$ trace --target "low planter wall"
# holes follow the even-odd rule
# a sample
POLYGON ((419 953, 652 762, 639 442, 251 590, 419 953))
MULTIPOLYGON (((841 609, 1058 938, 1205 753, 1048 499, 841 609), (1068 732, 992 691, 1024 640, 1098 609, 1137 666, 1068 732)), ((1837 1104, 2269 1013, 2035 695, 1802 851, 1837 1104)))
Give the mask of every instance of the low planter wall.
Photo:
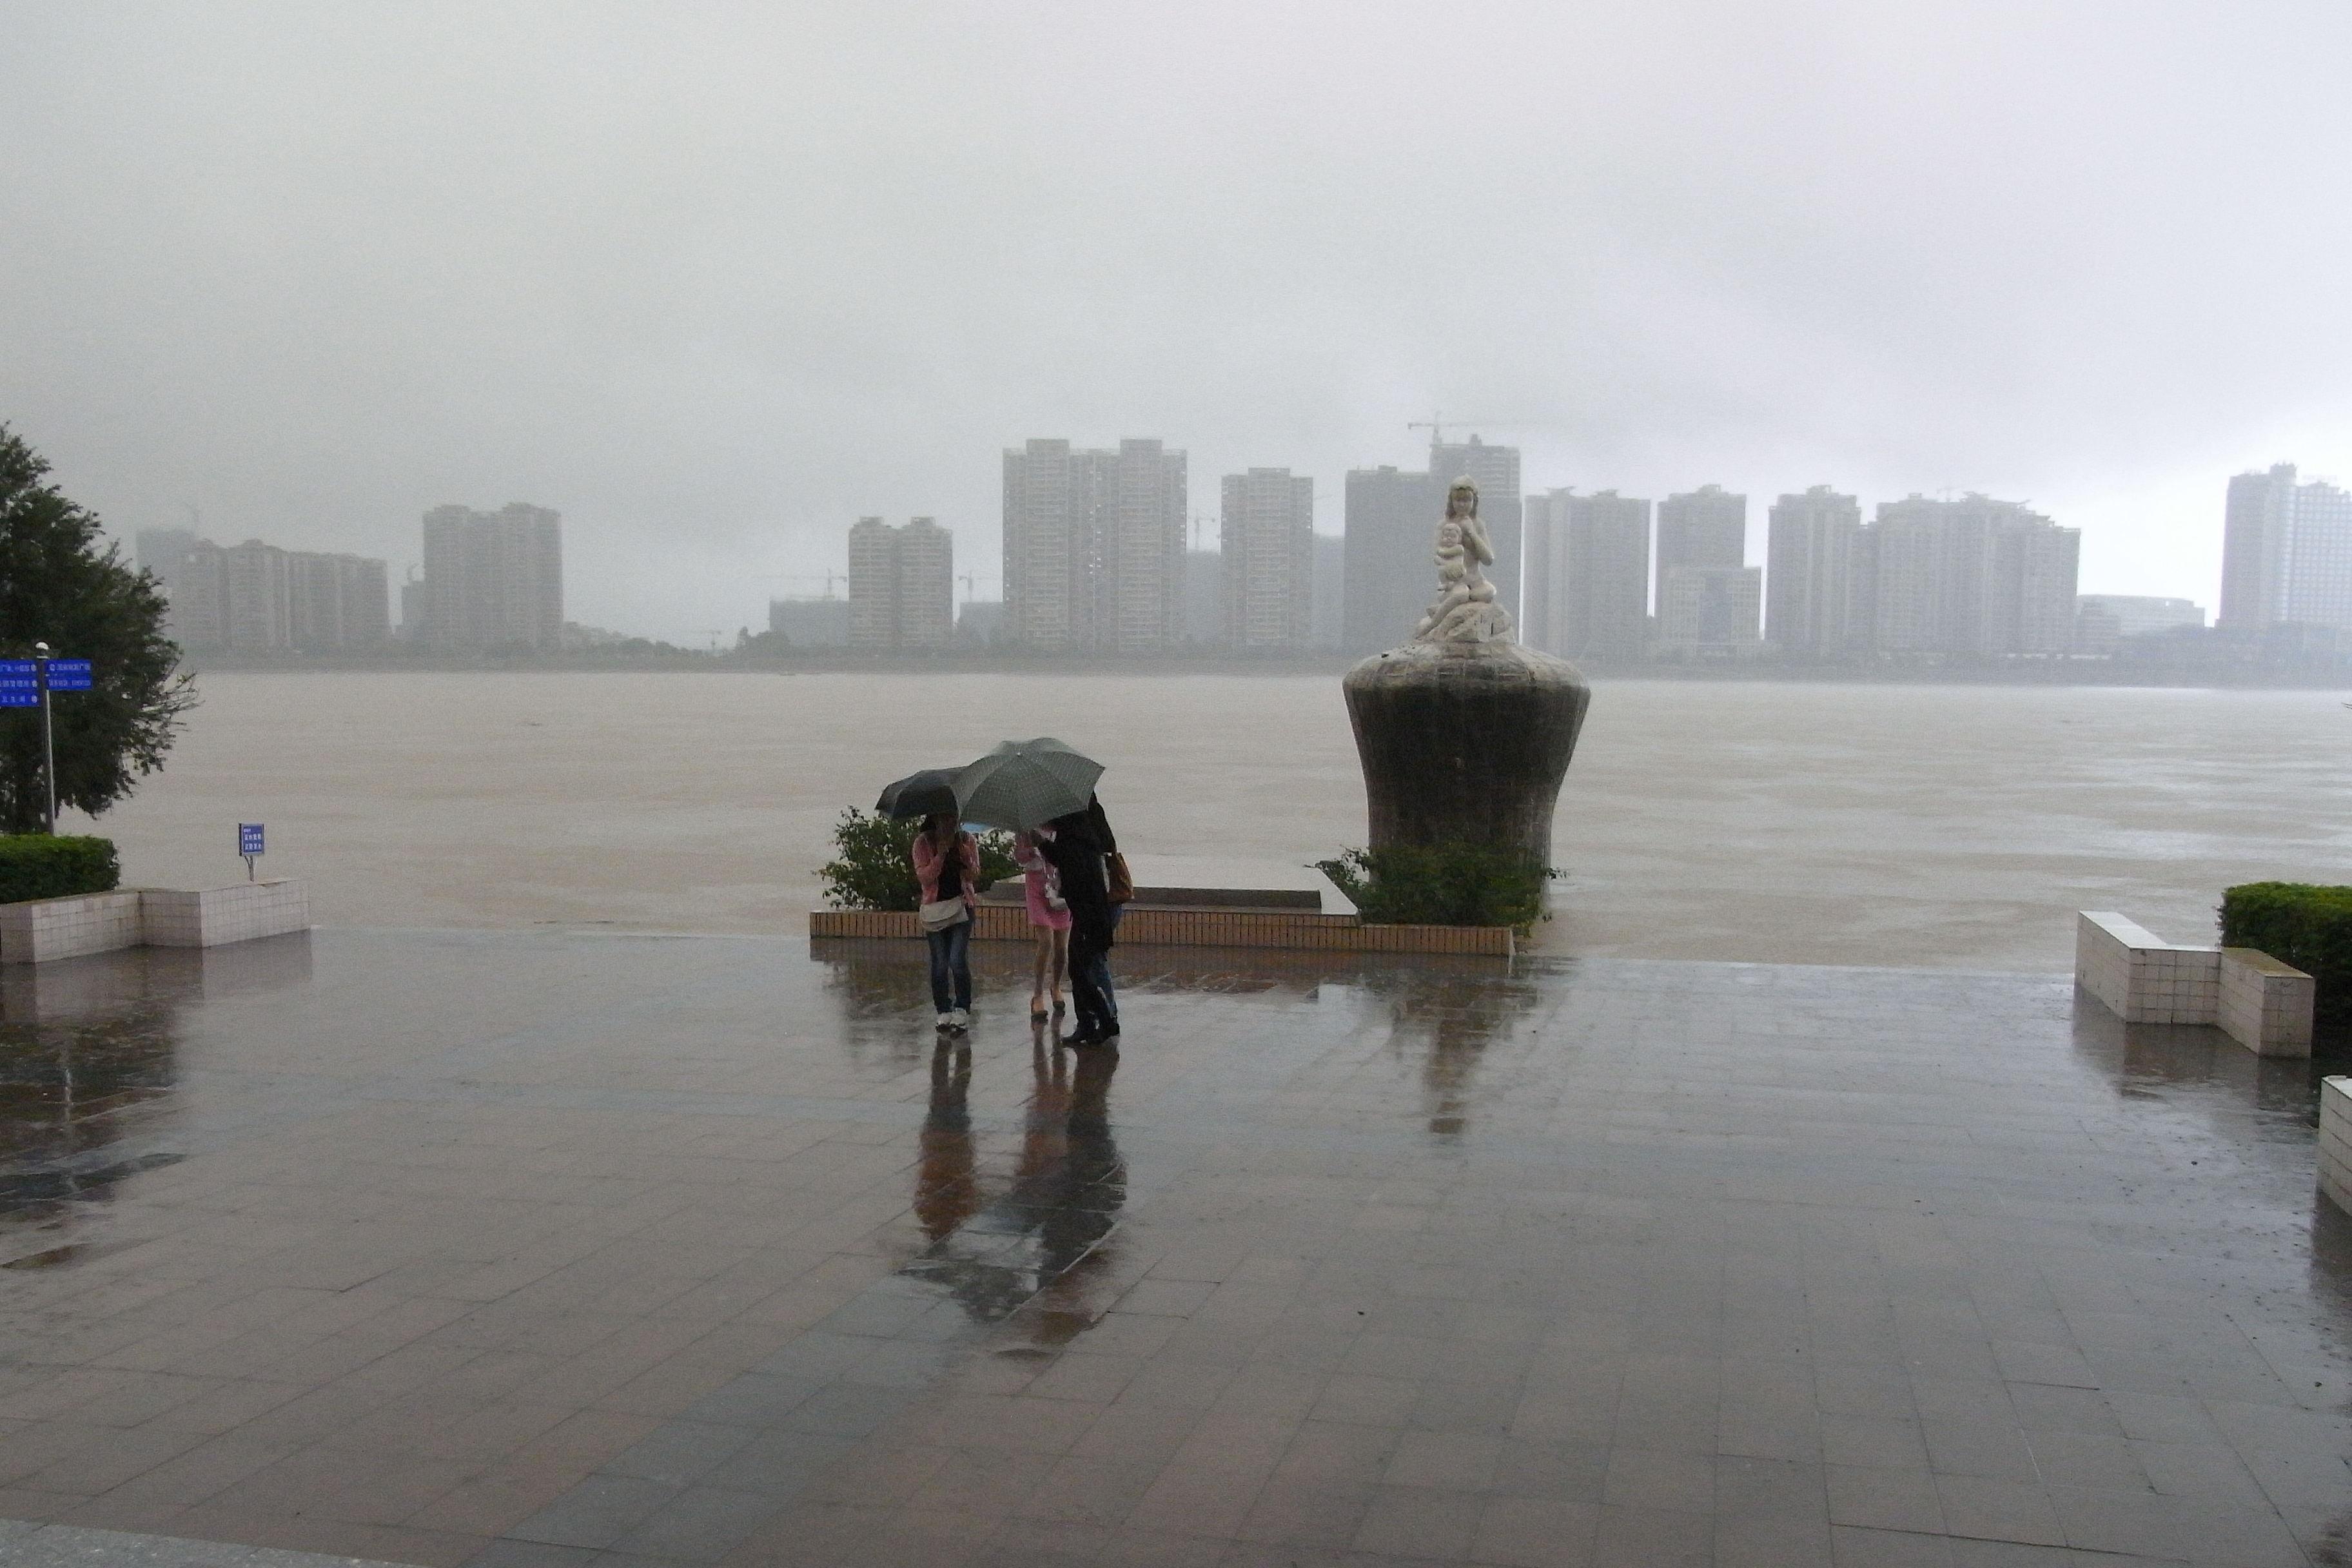
POLYGON ((2114 910, 2079 912, 2075 976, 2078 984, 2126 1022, 2215 1026, 2260 1056, 2308 1057, 2311 1053, 2315 985, 2312 977, 2255 949, 2172 944, 2114 910))
MULTIPOLYGON (((1328 914, 1306 910, 1161 907, 1139 902, 1129 906, 1118 927, 1118 941, 1129 944, 1235 947, 1357 952, 1417 952, 1510 957, 1515 952, 1514 932, 1507 927, 1365 925, 1353 915, 1328 914)), ((922 936, 917 915, 910 911, 820 910, 810 913, 810 937, 911 940, 922 936)), ((977 941, 1034 942, 1034 931, 1022 907, 982 904, 975 914, 973 938, 977 941)))
POLYGON ((298 879, 278 879, 205 889, 118 889, 111 892, 0 905, 0 964, 31 964, 136 946, 208 947, 307 930, 310 923, 306 884, 298 879))

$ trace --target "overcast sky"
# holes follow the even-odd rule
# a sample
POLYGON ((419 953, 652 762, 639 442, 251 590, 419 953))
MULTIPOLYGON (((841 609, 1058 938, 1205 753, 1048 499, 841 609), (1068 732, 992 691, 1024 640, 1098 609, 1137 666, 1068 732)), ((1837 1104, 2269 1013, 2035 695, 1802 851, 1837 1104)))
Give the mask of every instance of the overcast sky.
POLYGON ((1313 475, 1321 530, 1338 532, 1346 468, 1420 459, 1433 407, 1524 449, 1527 482, 1659 495, 1712 481, 1750 493, 1753 562, 1771 496, 1824 480, 1877 500, 1952 486, 2025 500, 2084 531, 2084 590, 2215 596, 2226 476, 2281 458, 2352 482, 2352 6, 2336 0, 1653 0, 1630 4, 755 5, 91 5, 0 0, 0 413, 120 534, 200 514, 209 535, 415 559, 426 507, 525 500, 562 510, 572 618, 682 639, 762 621, 769 594, 819 592, 857 514, 939 516, 984 597, 998 591, 1000 450, 1030 437, 1156 437, 1190 450, 1192 510, 1214 514, 1219 474, 1264 464, 1313 475))

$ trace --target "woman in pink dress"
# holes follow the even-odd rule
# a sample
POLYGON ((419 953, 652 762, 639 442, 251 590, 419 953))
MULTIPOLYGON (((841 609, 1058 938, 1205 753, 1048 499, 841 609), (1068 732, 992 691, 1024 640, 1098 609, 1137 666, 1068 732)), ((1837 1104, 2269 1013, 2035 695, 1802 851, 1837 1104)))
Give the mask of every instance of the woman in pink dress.
POLYGON ((1051 828, 1040 828, 1016 834, 1013 858, 1024 873, 1026 910, 1037 939, 1031 1012, 1033 1019, 1047 1018, 1049 978, 1052 1013, 1058 1015, 1065 1008, 1061 987, 1067 963, 1067 942, 1072 918, 1059 893, 1057 875, 1037 847, 1040 836, 1051 836, 1051 828))

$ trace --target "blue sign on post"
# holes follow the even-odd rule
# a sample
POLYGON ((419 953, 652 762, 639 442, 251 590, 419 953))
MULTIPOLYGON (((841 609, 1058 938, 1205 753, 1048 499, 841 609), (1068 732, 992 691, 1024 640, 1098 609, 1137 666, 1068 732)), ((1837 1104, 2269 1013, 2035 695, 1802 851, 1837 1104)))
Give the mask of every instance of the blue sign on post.
POLYGON ((54 691, 88 690, 92 687, 92 662, 87 659, 51 659, 49 663, 48 679, 49 689, 54 691))
POLYGON ((263 823, 240 823, 238 826, 239 854, 245 858, 248 870, 248 881, 255 879, 255 860, 264 853, 265 835, 263 823))

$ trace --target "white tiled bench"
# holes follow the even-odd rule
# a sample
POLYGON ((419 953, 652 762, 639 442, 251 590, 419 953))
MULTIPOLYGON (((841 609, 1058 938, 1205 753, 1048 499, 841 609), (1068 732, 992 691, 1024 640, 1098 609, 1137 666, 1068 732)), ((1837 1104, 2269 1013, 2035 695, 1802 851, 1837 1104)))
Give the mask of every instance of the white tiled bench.
POLYGON ((2315 985, 2311 977, 2257 950, 2172 944, 2114 910, 2079 912, 2075 975, 2078 984, 2126 1022, 2217 1026, 2260 1056, 2309 1056, 2315 985))
POLYGON ((32 964, 135 946, 206 947, 306 930, 310 923, 306 884, 297 879, 281 879, 207 889, 118 889, 104 893, 0 905, 0 964, 32 964))
POLYGON ((2352 1213, 2352 1079, 2328 1076, 2321 1084, 2319 1133, 2317 1146, 2317 1179, 2320 1191, 2340 1208, 2352 1213))

